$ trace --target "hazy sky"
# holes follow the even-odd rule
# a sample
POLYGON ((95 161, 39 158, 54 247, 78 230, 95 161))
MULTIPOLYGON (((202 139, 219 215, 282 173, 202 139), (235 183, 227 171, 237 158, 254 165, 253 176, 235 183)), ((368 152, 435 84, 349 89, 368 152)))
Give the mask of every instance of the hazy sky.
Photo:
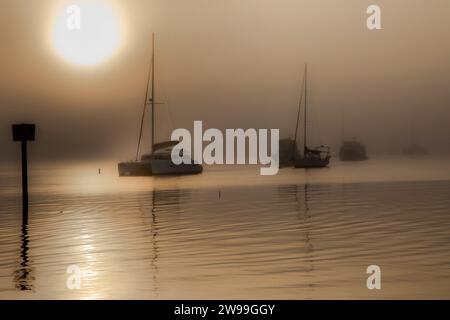
POLYGON ((15 122, 35 122, 38 126, 37 143, 31 148, 36 159, 88 158, 107 157, 122 159, 132 158, 135 150, 151 48, 150 39, 152 31, 156 33, 156 99, 166 104, 158 106, 158 140, 167 140, 172 130, 179 127, 191 127, 194 120, 203 120, 206 127, 229 128, 248 127, 281 128, 285 137, 293 132, 304 63, 308 63, 311 142, 329 144, 336 150, 344 134, 346 139, 358 137, 367 144, 370 152, 382 152, 402 146, 416 140, 432 149, 450 151, 450 2, 446 0, 344 0, 122 0, 110 1, 118 11, 123 27, 123 42, 118 52, 105 63, 89 68, 76 66, 65 61, 56 54, 49 39, 53 14, 57 5, 78 1, 22 0, 0 0, 0 160, 16 159, 19 147, 11 141, 10 125, 15 122), (382 30, 370 31, 366 28, 366 8, 371 4, 378 4, 382 10, 382 30))

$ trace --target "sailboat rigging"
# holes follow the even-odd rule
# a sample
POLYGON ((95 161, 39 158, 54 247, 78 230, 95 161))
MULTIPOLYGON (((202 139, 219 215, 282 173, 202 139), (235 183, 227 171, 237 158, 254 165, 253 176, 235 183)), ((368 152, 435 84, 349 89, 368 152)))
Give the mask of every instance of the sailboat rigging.
MULTIPOLYGON (((183 163, 178 165, 174 164, 171 158, 172 149, 178 144, 178 141, 168 141, 156 143, 155 98, 155 56, 154 52, 155 44, 155 37, 152 33, 152 49, 151 60, 147 82, 144 105, 140 125, 139 135, 135 161, 122 162, 118 164, 119 176, 151 176, 155 175, 182 174, 195 174, 203 172, 202 166, 192 161, 189 163, 183 163), (142 139, 144 122, 147 106, 150 102, 151 108, 152 128, 151 143, 151 153, 145 154, 139 159, 140 148, 142 139), (148 98, 148 84, 151 79, 151 99, 148 98)), ((188 155, 184 155, 186 158, 188 155)))
POLYGON ((312 148, 308 147, 307 142, 307 104, 307 88, 308 90, 307 81, 307 66, 305 63, 304 78, 302 88, 302 92, 300 98, 298 109, 297 119, 293 146, 293 150, 294 166, 297 168, 319 168, 326 167, 329 163, 330 157, 330 147, 322 145, 318 147, 312 148), (297 141, 299 122, 300 124, 301 105, 304 97, 304 109, 303 138, 302 147, 298 150, 300 150, 300 155, 297 149, 297 141))

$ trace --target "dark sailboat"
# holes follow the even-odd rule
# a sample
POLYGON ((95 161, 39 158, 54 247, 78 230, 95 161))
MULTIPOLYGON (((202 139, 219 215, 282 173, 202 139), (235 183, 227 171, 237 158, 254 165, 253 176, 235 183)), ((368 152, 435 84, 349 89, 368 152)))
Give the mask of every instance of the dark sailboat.
POLYGON ((340 148, 339 155, 341 161, 363 161, 368 159, 366 148, 362 143, 356 140, 352 140, 354 141, 344 141, 340 148))
POLYGON ((301 96, 299 102, 297 119, 293 147, 293 152, 294 164, 295 168, 322 168, 328 166, 331 157, 330 154, 330 147, 322 145, 318 147, 308 147, 307 142, 307 126, 306 122, 307 116, 307 65, 305 65, 305 70, 301 96), (303 98, 304 96, 304 113, 303 117, 304 121, 303 125, 304 125, 303 141, 302 142, 300 148, 298 148, 297 143, 298 129, 300 120, 301 106, 303 98))
MULTIPOLYGON (((135 161, 122 162, 118 164, 119 176, 141 176, 168 175, 197 174, 203 171, 202 165, 192 162, 187 164, 183 163, 178 165, 173 163, 171 156, 173 148, 178 144, 178 141, 168 141, 155 143, 155 134, 156 130, 155 121, 155 97, 154 74, 155 70, 154 57, 154 35, 152 35, 152 55, 146 90, 144 106, 140 126, 140 130, 135 161), (144 121, 148 103, 151 105, 152 131, 151 142, 151 153, 145 154, 139 159, 139 154, 144 121), (151 98, 148 100, 148 82, 151 81, 151 98)), ((186 158, 188 155, 184 155, 186 158)))
POLYGON ((428 155, 429 153, 427 149, 421 145, 416 143, 415 143, 408 146, 402 150, 403 155, 410 156, 421 156, 428 155))

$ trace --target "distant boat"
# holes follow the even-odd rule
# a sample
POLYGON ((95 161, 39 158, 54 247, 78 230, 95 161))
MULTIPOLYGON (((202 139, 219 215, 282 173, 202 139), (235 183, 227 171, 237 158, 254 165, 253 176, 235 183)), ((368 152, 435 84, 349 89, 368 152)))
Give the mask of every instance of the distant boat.
POLYGON ((154 72, 155 71, 154 56, 154 48, 155 46, 154 35, 152 35, 152 45, 151 70, 149 73, 143 113, 142 114, 140 130, 136 155, 136 159, 134 161, 122 162, 118 164, 119 176, 141 176, 168 175, 197 174, 202 172, 203 170, 202 166, 191 161, 190 163, 177 165, 172 162, 171 156, 172 150, 178 143, 178 141, 168 141, 157 143, 155 143, 155 111, 154 113, 155 99, 154 72), (142 136, 142 132, 146 110, 148 103, 151 104, 152 125, 151 148, 151 153, 145 154, 139 159, 139 153, 142 136), (148 100, 148 83, 151 79, 151 98, 148 100))
POLYGON ((351 141, 344 141, 340 149, 339 156, 341 161, 363 161, 368 159, 366 148, 362 143, 355 140, 351 141))
POLYGON ((410 145, 404 149, 402 153, 405 155, 412 156, 426 155, 428 154, 428 150, 424 147, 418 144, 412 144, 410 145))
POLYGON ((307 65, 305 65, 305 71, 304 78, 301 95, 298 108, 298 112, 294 140, 292 147, 293 160, 295 168, 322 168, 328 166, 331 157, 330 154, 330 148, 327 146, 322 145, 322 146, 312 148, 307 146, 307 126, 306 122, 307 116, 307 65), (300 120, 301 106, 304 95, 304 131, 302 144, 300 148, 297 148, 297 141, 298 129, 300 120))

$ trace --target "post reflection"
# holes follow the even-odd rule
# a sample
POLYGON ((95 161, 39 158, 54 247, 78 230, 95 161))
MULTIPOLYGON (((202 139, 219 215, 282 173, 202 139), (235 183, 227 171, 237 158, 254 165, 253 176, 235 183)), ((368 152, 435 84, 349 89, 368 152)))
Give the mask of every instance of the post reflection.
POLYGON ((24 211, 22 221, 21 236, 20 263, 18 267, 14 273, 14 282, 16 289, 23 291, 31 291, 34 289, 33 285, 34 279, 34 271, 31 265, 31 261, 29 257, 29 247, 30 241, 28 233, 28 213, 24 211))

